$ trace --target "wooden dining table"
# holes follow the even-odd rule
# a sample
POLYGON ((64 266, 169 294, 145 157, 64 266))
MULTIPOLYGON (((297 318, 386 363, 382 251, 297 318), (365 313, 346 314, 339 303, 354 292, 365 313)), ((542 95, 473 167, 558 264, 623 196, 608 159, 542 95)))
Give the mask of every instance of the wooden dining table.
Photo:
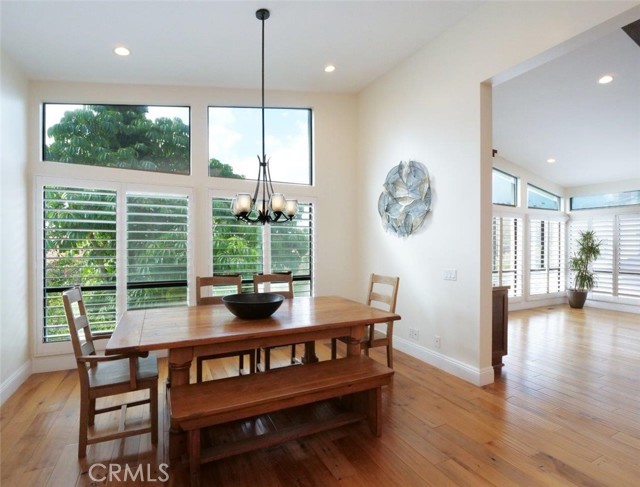
MULTIPOLYGON (((377 309, 361 303, 338 296, 320 296, 316 297, 297 297, 285 300, 278 310, 269 318, 249 320, 237 318, 223 305, 182 306, 128 311, 123 314, 106 346, 105 354, 124 354, 168 350, 168 386, 189 384, 191 363, 194 357, 226 352, 297 343, 308 343, 335 337, 350 337, 347 349, 347 356, 360 355, 360 341, 368 324, 399 320, 399 315, 377 309)), ((170 437, 170 450, 172 459, 181 449, 180 432, 172 431, 170 437)))

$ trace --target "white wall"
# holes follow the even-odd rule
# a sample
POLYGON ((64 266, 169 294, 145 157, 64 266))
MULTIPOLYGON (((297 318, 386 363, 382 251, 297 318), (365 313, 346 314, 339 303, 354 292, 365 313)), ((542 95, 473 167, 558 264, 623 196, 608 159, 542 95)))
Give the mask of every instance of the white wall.
POLYGON ((490 365, 491 293, 490 256, 491 241, 491 158, 490 116, 481 107, 490 112, 490 95, 481 83, 512 68, 638 4, 605 2, 496 2, 483 6, 369 87, 358 98, 358 179, 360 187, 358 207, 363 211, 359 226, 362 276, 371 271, 401 276, 397 311, 403 318, 396 325, 396 343, 399 348, 477 384, 486 384, 494 379, 490 365), (422 232, 405 240, 383 233, 376 204, 386 173, 400 161, 409 159, 421 160, 430 171, 433 191, 432 213, 427 218, 422 232), (443 281, 444 268, 458 269, 458 281, 443 281), (419 329, 419 342, 408 341, 409 327, 419 329), (433 344, 434 335, 441 336, 441 348, 436 350, 433 344))
MULTIPOLYGON (((254 182, 208 178, 208 150, 207 105, 260 106, 260 91, 218 89, 214 88, 117 85, 55 82, 31 82, 29 93, 29 167, 32 185, 36 175, 73 176, 83 172, 83 178, 121 182, 136 182, 151 185, 166 185, 193 188, 195 197, 195 239, 196 245, 195 274, 210 274, 208 263, 210 252, 208 245, 210 230, 206 222, 206 216, 210 209, 208 194, 211 189, 237 191, 237 184, 245 184, 247 192, 253 192, 254 182), (187 105, 191 107, 191 131, 192 175, 186 176, 41 162, 40 122, 42 102, 60 102, 187 105)), ((315 294, 335 294, 358 299, 362 285, 358 282, 357 251, 355 235, 356 213, 344 209, 355 207, 355 170, 356 149, 355 136, 356 102, 354 95, 336 95, 275 92, 266 92, 266 106, 312 107, 314 117, 314 186, 276 184, 276 189, 290 196, 314 198, 317 204, 315 230, 315 294)), ((34 369, 57 367, 49 360, 34 361, 34 369)), ((35 289, 36 273, 32 269, 31 289, 35 289)), ((33 255, 34 249, 31 243, 29 249, 33 255)), ((31 302, 30 307, 39 305, 31 302)))
POLYGON ((26 169, 27 165, 27 105, 28 85, 27 80, 14 61, 2 51, 0 63, 1 79, 1 124, 0 129, 1 163, 0 190, 1 194, 0 223, 2 230, 0 237, 0 270, 1 280, 0 305, 0 403, 5 401, 30 374, 29 335, 29 290, 28 286, 29 252, 27 216, 28 198, 26 169))

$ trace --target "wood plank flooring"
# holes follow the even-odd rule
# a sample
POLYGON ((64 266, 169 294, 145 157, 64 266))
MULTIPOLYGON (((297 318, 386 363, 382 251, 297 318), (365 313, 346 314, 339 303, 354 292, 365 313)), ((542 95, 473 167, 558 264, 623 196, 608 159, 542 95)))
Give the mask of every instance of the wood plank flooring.
MULTIPOLYGON (((219 487, 236 486, 282 487, 286 486, 351 487, 374 486, 577 486, 640 486, 640 316, 594 309, 575 310, 561 306, 509 313, 509 353, 504 359, 505 366, 494 384, 481 389, 396 351, 394 383, 383 391, 384 422, 382 438, 371 437, 366 424, 358 424, 202 466, 202 485, 219 487)), ((171 470, 169 481, 163 482, 162 464, 166 457, 167 434, 161 434, 158 448, 153 448, 147 435, 90 446, 85 460, 77 460, 79 386, 76 370, 32 375, 0 410, 0 485, 5 486, 188 486, 186 470, 171 470), (88 469, 97 464, 114 464, 122 469, 116 477, 93 482, 88 469), (125 467, 138 476, 125 479, 125 467)), ((236 359, 209 362, 212 377, 235 373, 236 359)), ((109 427, 116 419, 116 413, 96 417, 97 427, 109 427)), ((145 419, 148 408, 132 408, 131 420, 145 419)), ((161 399, 165 395, 166 361, 161 361, 161 399)), ((163 400, 160 401, 160 428, 165 432, 167 423, 163 400)), ((274 362, 287 363, 287 347, 274 354, 274 362)), ((321 360, 329 357, 328 342, 317 346, 321 360)), ((384 363, 383 351, 372 351, 372 357, 384 363)), ((94 467, 94 477, 104 478, 104 469, 94 467)), ((259 429, 264 425, 247 423, 247 427, 259 429)))

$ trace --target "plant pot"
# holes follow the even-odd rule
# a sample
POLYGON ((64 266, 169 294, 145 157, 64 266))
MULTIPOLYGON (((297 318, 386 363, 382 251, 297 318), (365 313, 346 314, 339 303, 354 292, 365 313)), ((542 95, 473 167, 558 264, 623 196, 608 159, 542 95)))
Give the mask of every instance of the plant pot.
POLYGON ((568 291, 567 289, 568 301, 571 308, 582 309, 587 299, 588 291, 573 290, 569 289, 568 291))

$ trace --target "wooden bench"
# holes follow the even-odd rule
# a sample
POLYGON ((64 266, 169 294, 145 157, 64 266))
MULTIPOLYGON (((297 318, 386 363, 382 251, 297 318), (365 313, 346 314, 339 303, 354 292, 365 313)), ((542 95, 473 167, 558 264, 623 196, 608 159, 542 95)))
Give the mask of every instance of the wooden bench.
MULTIPOLYGON (((393 370, 365 356, 358 356, 276 369, 269 372, 172 387, 170 391, 172 428, 177 426, 188 433, 187 447, 192 487, 199 484, 199 464, 270 446, 358 421, 367 420, 371 432, 378 437, 381 433, 381 387, 390 383, 393 370), (277 430, 217 446, 201 451, 201 429, 208 427, 250 418, 304 405, 321 404, 329 400, 340 408, 334 413, 313 419, 302 424, 288 426, 277 430)), ((315 416, 310 413, 307 418, 315 416)))

